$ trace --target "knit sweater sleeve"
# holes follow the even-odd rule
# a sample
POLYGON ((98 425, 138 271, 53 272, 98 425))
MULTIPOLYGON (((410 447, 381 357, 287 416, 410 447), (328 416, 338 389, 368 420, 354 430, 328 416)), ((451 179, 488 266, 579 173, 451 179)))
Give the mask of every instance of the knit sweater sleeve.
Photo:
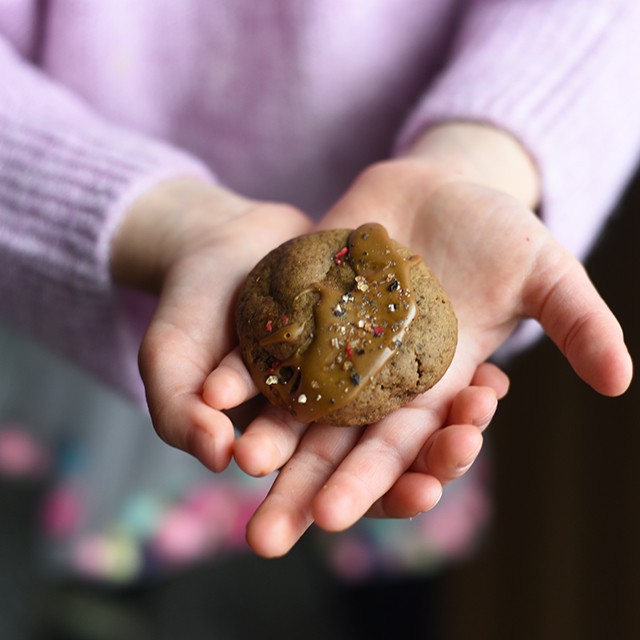
POLYGON ((137 370, 137 348, 154 302, 113 285, 109 272, 110 241, 131 201, 160 180, 179 175, 196 175, 211 180, 208 170, 194 159, 170 147, 109 124, 62 87, 56 85, 23 60, 6 42, 0 40, 0 317, 99 375, 107 382, 140 400, 142 387, 137 370))
POLYGON ((603 0, 597 3, 580 0, 465 0, 465 11, 449 62, 414 110, 399 138, 399 149, 407 146, 421 131, 440 122, 455 120, 486 122, 508 131, 521 141, 539 168, 542 181, 541 216, 556 238, 580 258, 585 255, 635 167, 640 146, 640 2, 633 0, 603 0))

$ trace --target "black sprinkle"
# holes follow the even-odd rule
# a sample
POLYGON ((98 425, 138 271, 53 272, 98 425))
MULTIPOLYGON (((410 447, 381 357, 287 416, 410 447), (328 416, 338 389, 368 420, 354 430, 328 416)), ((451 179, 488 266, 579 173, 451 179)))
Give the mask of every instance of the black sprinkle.
POLYGON ((334 398, 331 398, 329 402, 330 402, 331 405, 335 404, 335 402, 336 402, 334 398))
POLYGON ((342 309, 338 310, 334 310, 334 314, 336 317, 340 317, 345 315, 346 314, 346 310, 342 309))
POLYGON ((353 385, 358 385, 360 382, 360 375, 357 373, 352 373, 350 377, 351 381, 353 385))
POLYGON ((388 289, 390 291, 396 291, 399 287, 400 285, 398 280, 394 280, 389 284, 388 289))

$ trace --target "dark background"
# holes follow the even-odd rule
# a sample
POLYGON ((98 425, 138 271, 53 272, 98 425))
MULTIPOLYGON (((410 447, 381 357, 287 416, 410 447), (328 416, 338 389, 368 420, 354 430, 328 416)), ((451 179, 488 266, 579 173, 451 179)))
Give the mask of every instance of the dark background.
MULTIPOLYGON (((487 439, 494 452, 496 515, 490 541, 480 556, 454 570, 448 582, 447 638, 500 639, 504 638, 581 640, 640 638, 640 384, 637 374, 628 393, 619 399, 602 398, 580 381, 548 340, 520 357, 509 369, 513 385, 496 418, 487 439)), ((640 176, 636 176, 586 266, 592 279, 621 322, 636 368, 640 362, 640 176)))

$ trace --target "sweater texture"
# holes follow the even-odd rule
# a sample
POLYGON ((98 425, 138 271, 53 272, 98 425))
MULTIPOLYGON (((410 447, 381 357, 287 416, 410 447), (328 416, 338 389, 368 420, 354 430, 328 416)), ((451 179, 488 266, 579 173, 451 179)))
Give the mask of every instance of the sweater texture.
POLYGON ((137 349, 154 301, 113 285, 109 275, 109 244, 132 200, 165 178, 192 175, 222 183, 250 197, 287 201, 319 217, 367 164, 399 152, 427 127, 444 121, 465 120, 490 123, 509 131, 525 146, 540 169, 543 195, 541 215, 558 240, 580 257, 585 254, 635 166, 640 145, 640 4, 635 0, 373 0, 346 2, 335 0, 238 0, 217 3, 206 0, 115 0, 95 2, 76 0, 0 0, 0 314, 17 327, 54 347, 130 395, 142 399, 142 387, 137 370, 137 349))

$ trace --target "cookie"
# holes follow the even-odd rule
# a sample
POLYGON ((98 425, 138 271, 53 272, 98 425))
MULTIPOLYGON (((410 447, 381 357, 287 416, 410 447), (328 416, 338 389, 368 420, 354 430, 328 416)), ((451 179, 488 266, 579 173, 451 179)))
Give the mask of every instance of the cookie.
POLYGON ((259 389, 274 405, 282 407, 303 423, 318 422, 342 426, 352 426, 373 423, 429 389, 444 375, 453 358, 457 341, 457 320, 445 291, 422 259, 390 238, 384 227, 371 223, 354 230, 330 230, 298 237, 283 244, 264 257, 250 273, 240 293, 236 311, 236 322, 242 356, 259 389))

